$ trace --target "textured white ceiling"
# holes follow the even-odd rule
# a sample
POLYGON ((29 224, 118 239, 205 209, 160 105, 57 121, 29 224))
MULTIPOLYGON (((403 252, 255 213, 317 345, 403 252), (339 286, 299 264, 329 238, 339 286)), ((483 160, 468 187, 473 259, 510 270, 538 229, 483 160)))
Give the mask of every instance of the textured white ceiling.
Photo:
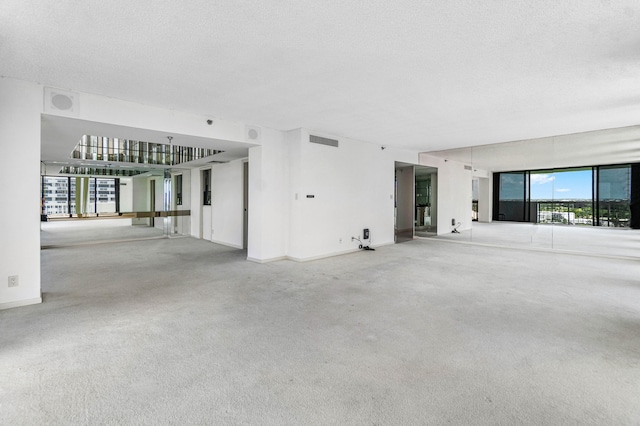
POLYGON ((270 1, 159 1, 155 0, 63 1, 3 0, 0 4, 0 75, 34 81, 49 85, 286 130, 301 127, 382 144, 425 151, 532 138, 638 124, 640 120, 640 4, 637 0, 415 1, 410 0, 270 1))

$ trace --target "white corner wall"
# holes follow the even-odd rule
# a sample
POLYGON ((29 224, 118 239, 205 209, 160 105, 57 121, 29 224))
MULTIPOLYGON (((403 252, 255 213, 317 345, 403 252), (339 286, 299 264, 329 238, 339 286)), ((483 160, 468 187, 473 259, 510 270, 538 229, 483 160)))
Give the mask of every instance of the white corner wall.
POLYGON ((289 147, 290 141, 300 139, 293 136, 300 131, 286 132, 263 128, 261 135, 262 146, 249 148, 249 168, 248 245, 247 259, 262 262, 287 258, 289 233, 288 225, 290 218, 289 206, 290 188, 289 178, 290 170, 289 147))
POLYGON ((487 223, 492 221, 493 199, 493 185, 492 174, 487 173, 487 176, 478 176, 478 221, 487 223))
POLYGON ((120 185, 119 191, 120 195, 120 212, 133 212, 133 179, 129 178, 121 177, 120 179, 119 177, 120 185))
MULTIPOLYGON (((172 203, 172 209, 179 210, 177 211, 191 210, 191 171, 186 169, 176 172, 173 178, 175 184, 175 175, 182 174, 182 204, 180 205, 175 204, 176 196, 175 189, 172 195, 173 200, 172 203)), ((174 232, 183 235, 191 235, 191 215, 187 216, 178 216, 174 218, 174 232)))
MULTIPOLYGON (((155 180, 155 211, 160 212, 164 211, 164 177, 155 177, 151 179, 155 180)), ((160 217, 156 217, 154 221, 154 227, 157 229, 164 230, 164 218, 160 217)))
POLYGON ((41 123, 40 116, 43 103, 43 93, 41 87, 29 83, 0 77, 0 136, 3 158, 7 159, 0 168, 0 196, 3 201, 0 211, 0 221, 3 225, 2 238, 3 253, 0 257, 0 309, 22 306, 41 302, 40 249, 40 136, 41 123), (8 288, 8 276, 18 276, 18 286, 8 288))
POLYGON ((191 217, 191 228, 190 235, 200 239, 203 237, 202 230, 202 208, 201 181, 201 170, 197 168, 190 170, 190 185, 184 187, 184 191, 189 191, 190 195, 191 217))
POLYGON ((208 241, 212 241, 212 234, 213 230, 212 225, 212 205, 203 205, 201 208, 202 225, 201 227, 202 235, 202 239, 208 241))
POLYGON ((212 167, 212 198, 211 241, 217 243, 240 249, 243 248, 244 192, 243 182, 244 178, 244 159, 221 164, 217 164, 212 167))
POLYGON ((212 205, 203 205, 203 197, 202 172, 205 170, 211 170, 212 166, 208 166, 197 169, 197 173, 194 178, 197 182, 196 188, 198 188, 198 199, 199 201, 198 206, 200 222, 198 227, 199 237, 207 241, 212 241, 212 205))
MULTIPOLYGON (((142 211, 144 212, 149 211, 150 198, 149 197, 149 181, 147 177, 134 177, 132 180, 132 210, 138 212, 142 211)), ((149 219, 145 218, 134 218, 132 221, 133 225, 149 225, 149 219)))

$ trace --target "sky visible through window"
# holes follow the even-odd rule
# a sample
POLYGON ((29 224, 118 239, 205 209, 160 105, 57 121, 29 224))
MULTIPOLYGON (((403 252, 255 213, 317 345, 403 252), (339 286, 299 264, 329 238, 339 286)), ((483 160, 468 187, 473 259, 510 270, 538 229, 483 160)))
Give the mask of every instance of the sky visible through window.
POLYGON ((591 200, 592 196, 592 170, 578 170, 576 171, 550 172, 544 172, 538 173, 532 172, 530 176, 531 200, 591 200))

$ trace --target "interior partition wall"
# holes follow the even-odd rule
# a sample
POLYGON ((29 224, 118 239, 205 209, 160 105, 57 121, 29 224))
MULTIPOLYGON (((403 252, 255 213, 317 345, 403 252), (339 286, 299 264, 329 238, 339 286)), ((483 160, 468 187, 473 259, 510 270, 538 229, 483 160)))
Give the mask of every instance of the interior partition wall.
POLYGON ((493 221, 507 221, 614 227, 623 227, 640 228, 640 164, 621 164, 547 170, 534 170, 494 173, 493 221))

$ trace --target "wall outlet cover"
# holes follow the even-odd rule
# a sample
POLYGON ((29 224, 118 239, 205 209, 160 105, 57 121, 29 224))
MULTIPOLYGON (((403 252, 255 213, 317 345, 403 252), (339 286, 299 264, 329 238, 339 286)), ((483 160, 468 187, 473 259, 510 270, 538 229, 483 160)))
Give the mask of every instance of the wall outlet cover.
POLYGON ((13 275, 15 276, 9 276, 8 279, 8 287, 17 287, 19 284, 19 276, 17 275, 13 275))

